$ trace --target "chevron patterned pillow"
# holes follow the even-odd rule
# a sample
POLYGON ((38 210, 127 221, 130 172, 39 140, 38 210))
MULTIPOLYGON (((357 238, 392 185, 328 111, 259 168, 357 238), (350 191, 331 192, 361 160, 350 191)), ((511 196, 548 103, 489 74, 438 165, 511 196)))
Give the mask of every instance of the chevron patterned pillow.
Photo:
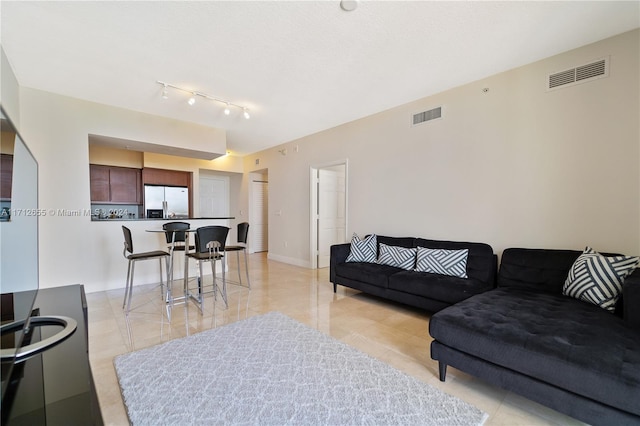
POLYGON ((377 256, 377 238, 376 234, 371 234, 363 240, 360 239, 356 233, 354 233, 351 242, 350 252, 345 262, 358 262, 375 263, 377 256))
POLYGON ((468 278, 466 270, 468 255, 468 249, 453 250, 443 249, 433 249, 418 247, 417 254, 416 271, 434 273, 443 275, 454 276, 462 278, 468 278))
POLYGON ((563 287, 563 294, 598 306, 611 312, 615 312, 615 306, 622 292, 622 285, 626 277, 633 272, 640 262, 640 257, 624 256, 604 256, 587 246, 584 251, 576 260, 572 266, 563 287))
POLYGON ((416 248, 408 248, 396 246, 391 246, 381 243, 380 244, 380 251, 377 263, 392 266, 407 270, 411 270, 415 267, 416 252, 416 248))

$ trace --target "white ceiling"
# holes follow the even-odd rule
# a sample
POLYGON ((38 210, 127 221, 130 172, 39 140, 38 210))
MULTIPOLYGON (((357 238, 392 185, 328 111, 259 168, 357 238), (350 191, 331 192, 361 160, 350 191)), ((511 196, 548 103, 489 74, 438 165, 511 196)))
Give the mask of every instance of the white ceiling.
POLYGON ((426 1, 360 1, 356 11, 344 12, 337 1, 194 1, 16 2, 3 0, 0 4, 2 45, 20 85, 91 101, 226 129, 229 150, 241 156, 286 142, 568 50, 640 27, 640 2, 587 1, 545 2, 505 1, 444 2, 426 1), (252 119, 246 121, 237 109, 227 118, 221 105, 202 99, 190 108, 186 103, 188 94, 172 90, 170 99, 162 100, 157 79, 249 107, 252 119))

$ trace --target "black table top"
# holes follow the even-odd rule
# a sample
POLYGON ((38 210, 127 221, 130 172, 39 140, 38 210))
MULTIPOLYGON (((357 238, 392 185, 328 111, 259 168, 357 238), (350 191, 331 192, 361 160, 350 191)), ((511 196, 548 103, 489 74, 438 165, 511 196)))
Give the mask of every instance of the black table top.
MULTIPOLYGON (((9 389, 5 397, 14 399, 7 424, 53 425, 58 424, 74 425, 103 424, 95 392, 88 354, 88 332, 86 322, 86 301, 83 285, 66 286, 39 290, 34 304, 39 316, 55 315, 71 317, 77 321, 77 329, 68 338, 19 364, 14 367, 12 379, 13 386, 9 389)), ((61 331, 59 326, 33 327, 31 343, 38 339, 44 339, 61 331)))

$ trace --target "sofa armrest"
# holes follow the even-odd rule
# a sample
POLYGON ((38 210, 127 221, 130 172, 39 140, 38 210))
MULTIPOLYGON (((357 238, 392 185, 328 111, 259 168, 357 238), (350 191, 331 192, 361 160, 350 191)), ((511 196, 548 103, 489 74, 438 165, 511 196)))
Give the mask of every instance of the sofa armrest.
POLYGON ((623 286, 623 304, 624 308, 623 313, 625 321, 633 328, 640 330, 640 268, 636 268, 634 272, 625 279, 623 286))
POLYGON ((330 248, 330 281, 335 284, 336 269, 335 266, 339 263, 345 262, 347 258, 350 253, 350 243, 343 243, 345 244, 332 245, 330 248))

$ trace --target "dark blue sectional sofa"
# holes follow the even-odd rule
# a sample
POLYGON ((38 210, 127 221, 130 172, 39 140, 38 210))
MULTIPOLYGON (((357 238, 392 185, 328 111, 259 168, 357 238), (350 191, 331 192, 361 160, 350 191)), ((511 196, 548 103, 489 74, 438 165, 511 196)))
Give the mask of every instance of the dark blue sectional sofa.
POLYGON ((513 248, 503 252, 497 279, 497 288, 469 298, 434 314, 430 319, 429 330, 433 339, 430 356, 440 364, 440 380, 445 381, 447 364, 590 424, 613 425, 640 425, 640 267, 625 279, 622 298, 617 304, 615 313, 562 294, 562 286, 572 265, 581 251, 513 248))

